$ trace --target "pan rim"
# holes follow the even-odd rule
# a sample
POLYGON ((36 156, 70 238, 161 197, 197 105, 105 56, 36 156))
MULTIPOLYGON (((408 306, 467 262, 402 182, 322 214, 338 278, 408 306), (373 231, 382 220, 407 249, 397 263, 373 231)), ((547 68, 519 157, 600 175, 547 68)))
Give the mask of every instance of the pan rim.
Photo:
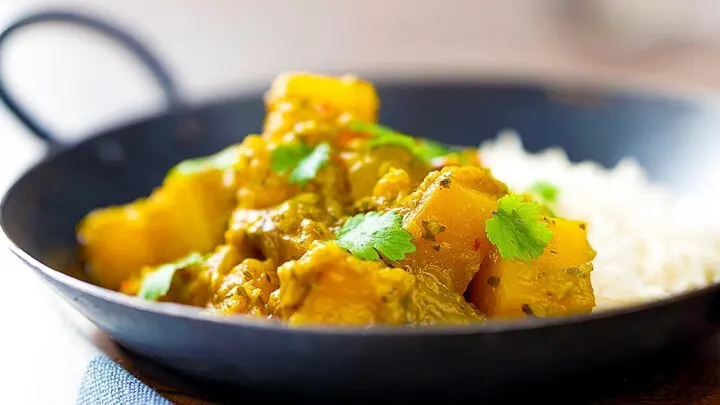
MULTIPOLYGON (((41 273, 45 277, 74 290, 101 300, 140 311, 188 320, 239 327, 255 328, 284 333, 341 336, 444 336, 479 335, 520 332, 528 330, 555 328, 622 317, 671 305, 698 297, 720 292, 720 282, 716 282, 678 294, 628 305, 601 310, 589 314, 542 318, 527 318, 508 320, 492 320, 486 323, 463 325, 437 325, 426 327, 410 327, 397 325, 347 326, 318 325, 292 326, 285 323, 247 315, 222 316, 210 314, 202 308, 174 303, 146 301, 75 278, 45 264, 19 246, 10 236, 6 228, 5 213, 7 204, 15 192, 30 175, 60 156, 95 139, 102 138, 121 128, 129 128, 171 114, 157 113, 99 131, 87 138, 73 143, 59 150, 53 151, 43 158, 29 165, 13 180, 0 199, 0 234, 6 247, 27 266, 41 273)), ((366 76, 380 85, 412 85, 439 86, 461 84, 504 86, 523 88, 551 88, 556 85, 572 91, 595 91, 612 96, 649 97, 654 99, 703 105, 714 104, 715 98, 711 96, 681 94, 663 91, 635 89, 623 91, 609 83, 572 80, 507 79, 499 82, 487 77, 486 81, 465 77, 436 80, 424 78, 400 79, 372 75, 366 76)), ((228 97, 223 96, 187 107, 192 111, 202 110, 232 99, 242 99, 258 93, 259 88, 250 86, 243 93, 228 97)))

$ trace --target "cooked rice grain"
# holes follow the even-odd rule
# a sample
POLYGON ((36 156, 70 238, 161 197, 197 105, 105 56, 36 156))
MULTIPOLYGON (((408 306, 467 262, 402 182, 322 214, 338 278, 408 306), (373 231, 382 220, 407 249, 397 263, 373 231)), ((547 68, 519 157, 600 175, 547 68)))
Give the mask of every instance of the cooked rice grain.
POLYGON ((720 224, 716 218, 704 214, 702 207, 690 207, 668 191, 649 181, 643 170, 634 160, 625 159, 609 170, 593 162, 572 163, 560 148, 551 148, 538 153, 530 153, 524 150, 519 135, 512 131, 503 131, 497 138, 484 142, 480 147, 480 156, 493 173, 515 191, 525 191, 536 181, 545 179, 559 188, 558 200, 554 208, 559 216, 588 221, 588 239, 597 252, 592 279, 598 309, 627 305, 660 298, 698 288, 720 280, 720 224))

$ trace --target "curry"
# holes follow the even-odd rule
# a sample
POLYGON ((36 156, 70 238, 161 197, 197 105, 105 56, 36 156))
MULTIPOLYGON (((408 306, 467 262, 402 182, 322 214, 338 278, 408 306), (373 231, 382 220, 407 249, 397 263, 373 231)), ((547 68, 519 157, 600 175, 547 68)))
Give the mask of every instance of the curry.
POLYGON ((402 133, 377 122, 380 104, 374 85, 356 76, 328 76, 294 71, 277 77, 265 97, 266 113, 261 134, 250 134, 216 154, 180 162, 150 195, 123 205, 99 208, 89 213, 78 226, 78 238, 90 277, 98 285, 147 300, 178 303, 202 308, 219 316, 243 315, 281 321, 293 325, 370 325, 381 324, 414 326, 479 323, 492 319, 560 316, 589 313, 596 306, 590 276, 595 253, 587 238, 585 222, 558 217, 536 193, 511 190, 484 166, 475 148, 452 146, 402 133))

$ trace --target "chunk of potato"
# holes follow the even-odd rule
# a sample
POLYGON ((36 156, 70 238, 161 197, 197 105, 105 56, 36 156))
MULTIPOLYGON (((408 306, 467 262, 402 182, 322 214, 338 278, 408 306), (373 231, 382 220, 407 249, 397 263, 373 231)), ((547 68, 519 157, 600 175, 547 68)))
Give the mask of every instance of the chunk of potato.
POLYGON ((479 310, 490 317, 505 318, 514 318, 526 316, 546 317, 551 316, 589 313, 595 305, 595 300, 590 275, 593 268, 592 261, 596 254, 587 240, 584 222, 555 218, 551 218, 549 224, 554 236, 542 255, 535 260, 527 263, 516 261, 503 260, 494 249, 487 258, 474 278, 467 294, 479 310))
POLYGON ((162 262, 177 258, 191 251, 209 252, 220 242, 230 213, 234 204, 234 190, 224 185, 222 170, 212 170, 183 176, 171 177, 150 197, 146 212, 148 219, 148 231, 155 260, 162 262))
POLYGON ((266 103, 271 111, 277 103, 286 100, 304 100, 316 105, 326 105, 336 110, 350 113, 359 119, 370 122, 375 122, 379 103, 379 99, 374 87, 371 83, 352 75, 332 76, 322 75, 303 72, 291 72, 278 75, 266 95, 266 103))
POLYGON ((379 180, 392 169, 404 170, 416 185, 420 183, 429 172, 431 167, 416 157, 406 149, 398 146, 380 146, 367 150, 363 150, 356 152, 346 153, 341 156, 347 168, 348 178, 352 199, 356 202, 366 197, 370 197, 373 193, 374 188, 379 180))
POLYGON ((439 323, 466 323, 482 321, 482 317, 464 299, 461 295, 447 288, 430 275, 413 275, 399 268, 389 268, 379 261, 363 261, 355 258, 332 242, 317 243, 299 260, 285 263, 278 270, 280 288, 273 295, 279 317, 286 318, 291 325, 318 324, 352 325, 389 324, 424 325, 439 323))
POLYGON ((296 261, 290 261, 279 267, 277 272, 280 280, 280 289, 275 293, 279 316, 287 319, 290 325, 312 324, 363 325, 379 323, 400 324, 405 322, 405 310, 403 302, 414 282, 412 275, 401 269, 386 268, 380 261, 362 261, 351 256, 333 242, 322 244, 315 244, 303 257, 296 261))
POLYGON ((271 259, 261 260, 249 258, 244 260, 238 265, 232 268, 223 278, 221 283, 215 292, 209 307, 212 312, 225 315, 238 314, 248 314, 254 316, 267 316, 271 314, 270 299, 270 294, 278 288, 278 278, 275 264, 271 259))
POLYGON ((253 134, 245 137, 241 144, 239 159, 235 166, 235 176, 233 176, 233 186, 237 191, 236 199, 238 208, 258 209, 271 207, 281 203, 299 192, 299 187, 289 184, 285 176, 272 170, 272 152, 277 145, 259 135, 253 134))
POLYGON ((163 184, 152 192, 150 196, 121 206, 114 206, 93 210, 79 224, 77 234, 92 279, 105 288, 117 289, 121 281, 138 272, 144 266, 154 266, 175 260, 193 251, 210 252, 222 239, 226 223, 234 204, 234 190, 225 181, 225 169, 209 167, 189 173, 170 172, 163 184))
POLYGON ((226 277, 234 267, 247 257, 243 251, 234 246, 225 244, 217 247, 212 255, 205 260, 205 265, 206 271, 203 275, 204 283, 207 284, 207 299, 211 298, 224 282, 226 277))
POLYGON ((414 188, 414 183, 410 176, 406 171, 401 169, 391 168, 383 177, 379 179, 373 189, 372 197, 360 201, 356 205, 362 207, 363 204, 374 210, 383 211, 396 208, 397 204, 410 194, 414 188))
POLYGON ((107 288, 116 289, 120 287, 120 283, 146 265, 159 264, 155 262, 148 229, 147 201, 141 200, 122 206, 115 206, 92 211, 84 218, 79 227, 78 237, 87 266, 90 279, 102 286, 107 288))
POLYGON ((302 193, 273 208, 258 210, 251 210, 239 208, 232 213, 228 228, 225 234, 227 242, 241 248, 248 245, 253 249, 259 251, 263 257, 271 259, 276 263, 281 264, 288 260, 300 258, 308 249, 314 241, 332 239, 334 236, 328 225, 332 220, 319 195, 308 193, 302 193))
POLYGON ((403 226, 412 234, 416 250, 398 264, 414 273, 426 273, 434 275, 439 281, 456 292, 462 295, 488 253, 491 245, 486 236, 484 229, 485 221, 491 217, 497 205, 497 197, 508 191, 505 185, 493 178, 488 170, 477 167, 450 166, 430 174, 413 195, 409 196, 403 222, 403 226))
POLYGON ((485 321, 485 317, 478 312, 472 305, 465 300, 464 296, 450 289, 441 283, 433 275, 420 273, 414 275, 415 281, 414 287, 409 296, 407 304, 407 323, 415 325, 460 324, 467 324, 485 321))

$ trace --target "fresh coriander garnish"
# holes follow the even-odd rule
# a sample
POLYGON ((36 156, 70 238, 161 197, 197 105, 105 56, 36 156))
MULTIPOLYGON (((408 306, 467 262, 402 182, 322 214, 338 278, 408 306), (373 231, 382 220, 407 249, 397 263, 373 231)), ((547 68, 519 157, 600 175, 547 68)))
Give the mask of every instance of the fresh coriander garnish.
POLYGON ((154 270, 144 276, 139 290, 137 296, 146 300, 155 301, 167 294, 172 284, 175 273, 179 270, 195 265, 201 264, 204 258, 201 254, 194 252, 174 262, 165 264, 158 267, 154 270))
POLYGON ((559 189, 554 185, 548 182, 543 180, 539 180, 530 187, 529 192, 540 199, 544 208, 548 212, 550 216, 556 216, 553 207, 555 205, 559 193, 559 189))
POLYGON ((397 146, 405 148, 414 153, 415 153, 417 148, 417 144, 416 140, 412 137, 407 135, 396 133, 387 133, 383 132, 383 133, 378 134, 369 141, 368 144, 371 148, 379 146, 397 146))
POLYGON ((214 154, 204 157, 189 159, 181 162, 172 169, 171 174, 174 173, 184 175, 190 174, 209 169, 214 169, 223 170, 232 167, 238 159, 239 154, 239 150, 235 144, 222 150, 214 154))
POLYGON ((552 203, 556 202, 559 192, 558 188, 554 185, 548 182, 543 180, 539 180, 533 184, 530 188, 530 192, 534 193, 543 199, 547 203, 552 203))
POLYGON ((350 124, 350 129, 357 132, 367 133, 374 136, 368 143, 371 148, 384 145, 398 146, 406 149, 412 153, 420 159, 430 163, 433 159, 448 155, 451 151, 451 147, 439 142, 433 140, 422 138, 417 138, 404 134, 389 127, 379 124, 374 124, 365 122, 355 121, 350 124))
POLYGON ((434 159, 446 156, 451 152, 451 148, 446 145, 436 141, 428 139, 421 139, 419 142, 420 146, 416 152, 416 154, 420 155, 423 159, 429 162, 434 159))
POLYGON ((502 258, 508 260, 518 260, 527 262, 540 256, 553 237, 552 231, 542 217, 542 206, 535 201, 525 201, 522 196, 513 194, 504 196, 499 200, 497 209, 491 218, 486 221, 485 230, 488 238, 496 247, 502 258))
POLYGON ((312 148, 303 142, 299 141, 280 145, 273 150, 271 157, 271 169, 278 173, 283 173, 297 166, 300 161, 312 152, 312 148))
POLYGON ((381 255, 391 261, 403 260, 405 255, 413 252, 417 249, 412 242, 413 236, 402 227, 403 216, 393 211, 388 211, 382 214, 374 211, 363 214, 359 214, 347 220, 337 235, 337 242, 339 246, 347 250, 356 257, 363 260, 378 260, 381 255))
POLYGON ((375 136, 390 135, 404 135, 399 133, 393 129, 387 126, 381 124, 375 123, 369 123, 362 121, 353 121, 349 123, 349 127, 352 131, 370 134, 375 136))
POLYGON ((315 177, 318 171, 328 163, 330 155, 330 146, 326 143, 321 143, 314 148, 311 153, 301 160, 291 174, 289 182, 303 185, 315 177))
POLYGON ((320 143, 315 148, 311 148, 303 142, 298 141, 278 146, 272 153, 271 158, 271 169, 278 173, 283 173, 292 169, 289 179, 290 183, 304 185, 316 176, 318 171, 328 163, 331 149, 329 143, 320 143))

